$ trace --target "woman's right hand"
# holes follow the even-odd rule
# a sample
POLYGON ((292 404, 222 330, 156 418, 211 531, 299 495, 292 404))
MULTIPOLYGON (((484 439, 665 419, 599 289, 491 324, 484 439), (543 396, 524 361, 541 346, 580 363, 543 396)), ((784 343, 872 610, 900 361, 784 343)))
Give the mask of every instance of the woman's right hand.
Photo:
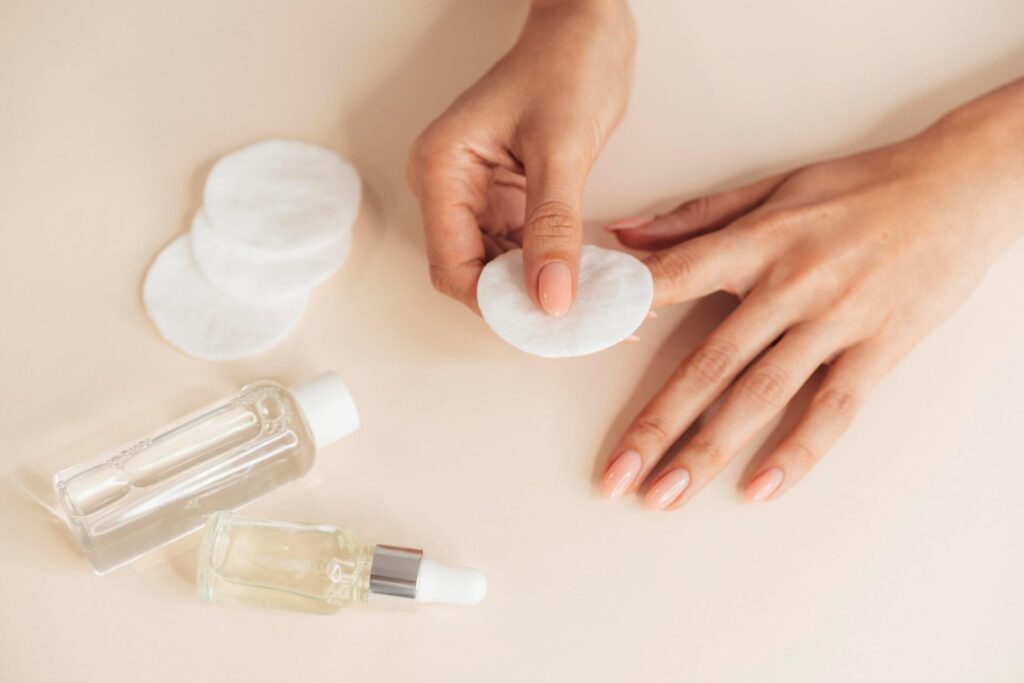
POLYGON ((536 0, 514 48, 417 137, 410 154, 406 175, 422 209, 431 279, 436 289, 477 311, 476 283, 485 262, 512 248, 523 247, 525 285, 533 301, 550 315, 563 315, 574 301, 581 246, 580 202, 590 168, 625 109, 631 82, 635 36, 631 14, 624 0, 536 0))

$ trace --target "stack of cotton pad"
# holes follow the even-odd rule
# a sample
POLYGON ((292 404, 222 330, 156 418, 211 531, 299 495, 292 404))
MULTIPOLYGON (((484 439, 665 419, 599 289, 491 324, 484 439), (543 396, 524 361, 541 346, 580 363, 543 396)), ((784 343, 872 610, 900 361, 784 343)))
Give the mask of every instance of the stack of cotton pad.
POLYGON ((529 297, 524 282, 522 250, 509 251, 487 264, 481 273, 477 289, 478 304, 485 321, 499 337, 520 350, 543 357, 565 357, 586 355, 613 346, 633 334, 645 320, 653 300, 653 278, 645 264, 627 253, 585 245, 582 250, 576 300, 565 316, 557 317, 546 314, 529 297))
POLYGON ((142 294, 146 310, 160 333, 172 344, 191 356, 213 360, 231 360, 258 354, 283 340, 298 322, 307 303, 310 290, 327 280, 347 259, 361 196, 361 182, 354 168, 327 148, 295 141, 271 140, 243 148, 220 159, 209 172, 204 191, 204 206, 196 213, 189 233, 176 239, 157 256, 146 277, 142 294))

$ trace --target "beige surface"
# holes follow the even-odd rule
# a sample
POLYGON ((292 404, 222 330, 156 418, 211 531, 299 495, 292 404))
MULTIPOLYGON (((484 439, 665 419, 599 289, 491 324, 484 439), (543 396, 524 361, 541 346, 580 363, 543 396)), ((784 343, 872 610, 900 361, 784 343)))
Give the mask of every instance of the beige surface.
MULTIPOLYGON (((656 515, 594 498, 590 482, 596 458, 672 366, 731 305, 724 296, 679 309, 644 327, 643 342, 587 358, 555 362, 526 357, 503 345, 475 317, 428 289, 415 208, 401 180, 404 151, 414 133, 507 47, 525 11, 519 2, 179 2, 43 2, 4 0, 0 4, 0 525, 0 680, 127 681, 423 680, 1020 681, 1024 676, 1024 461, 1020 433, 1024 376, 1024 243, 1003 258, 964 308, 913 353, 879 389, 851 432, 807 481, 779 502, 755 509, 737 499, 740 460, 683 513, 656 515), (350 381, 365 415, 361 432, 323 454, 311 480, 250 508, 267 516, 340 522, 370 539, 422 545, 437 557, 480 567, 490 577, 491 595, 478 610, 435 608, 406 616, 359 609, 332 618, 212 607, 198 602, 190 579, 196 546, 190 539, 107 577, 94 577, 31 494, 46 470, 132 438, 253 378, 297 379, 333 367, 350 381), (358 164, 368 188, 352 261, 317 293, 298 331, 279 349, 251 361, 219 364, 188 359, 162 342, 144 316, 138 295, 144 270, 159 248, 187 227, 212 159, 241 144, 277 134, 329 143, 358 164)), ((595 225, 604 220, 789 164, 888 140, 915 130, 950 105, 1024 72, 1024 4, 1016 0, 649 2, 636 3, 642 42, 631 112, 593 173, 585 214, 595 225)))

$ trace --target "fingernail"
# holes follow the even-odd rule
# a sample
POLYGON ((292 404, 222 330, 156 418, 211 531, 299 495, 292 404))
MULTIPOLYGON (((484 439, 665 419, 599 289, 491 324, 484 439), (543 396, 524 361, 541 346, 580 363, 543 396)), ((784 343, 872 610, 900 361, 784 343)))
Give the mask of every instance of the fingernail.
POLYGON ((658 316, 657 312, 652 310, 653 311, 649 311, 647 315, 647 319, 650 320, 658 318, 658 316))
POLYGON ((784 479, 784 473, 779 467, 773 467, 760 474, 747 485, 746 494, 751 501, 758 502, 766 499, 777 489, 784 479))
POLYGON ((649 509, 660 510, 664 509, 680 497, 690 482, 690 476, 687 470, 680 468, 675 468, 662 475, 647 493, 644 503, 649 509))
POLYGON ((640 341, 640 337, 637 335, 632 335, 623 340, 627 343, 636 343, 640 341))
POLYGON ((655 215, 641 215, 621 219, 605 225, 605 229, 610 231, 625 230, 641 227, 651 222, 655 219, 655 215))
POLYGON ((616 498, 622 495, 634 481, 641 470, 642 462, 640 454, 634 450, 627 450, 618 456, 608 468, 602 480, 601 487, 601 494, 608 498, 616 498))
POLYGON ((546 313, 555 316, 561 316, 567 313, 572 303, 572 275, 569 266, 561 261, 554 261, 546 264, 541 268, 538 278, 538 292, 541 306, 546 313))

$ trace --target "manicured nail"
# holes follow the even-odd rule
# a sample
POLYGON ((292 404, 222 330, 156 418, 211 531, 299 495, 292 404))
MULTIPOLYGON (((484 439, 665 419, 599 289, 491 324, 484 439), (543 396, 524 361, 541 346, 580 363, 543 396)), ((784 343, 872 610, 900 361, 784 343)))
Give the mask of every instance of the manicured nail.
POLYGON ((643 504, 650 509, 663 510, 680 497, 690 482, 690 476, 687 470, 680 468, 675 468, 662 475, 647 493, 643 504))
POLYGON ((560 317, 567 313, 572 303, 572 275, 569 266, 561 261, 553 261, 546 264, 541 268, 538 278, 538 292, 541 306, 545 312, 551 315, 560 317))
POLYGON ((766 499, 777 489, 784 479, 784 473, 779 467, 773 467, 760 474, 749 483, 746 489, 746 495, 751 501, 758 502, 766 499))
POLYGON ((642 460, 640 454, 634 450, 627 450, 618 456, 608 468, 602 480, 601 487, 601 494, 608 498, 617 498, 625 492, 637 477, 642 467, 642 460))
POLYGON ((650 320, 658 318, 658 314, 657 312, 652 310, 648 312, 646 319, 650 320))
POLYGON ((621 219, 605 225, 605 229, 611 231, 626 230, 641 227, 651 222, 655 219, 655 215, 642 215, 621 219))
POLYGON ((637 335, 631 335, 624 340, 627 343, 636 343, 640 341, 640 337, 637 335))

